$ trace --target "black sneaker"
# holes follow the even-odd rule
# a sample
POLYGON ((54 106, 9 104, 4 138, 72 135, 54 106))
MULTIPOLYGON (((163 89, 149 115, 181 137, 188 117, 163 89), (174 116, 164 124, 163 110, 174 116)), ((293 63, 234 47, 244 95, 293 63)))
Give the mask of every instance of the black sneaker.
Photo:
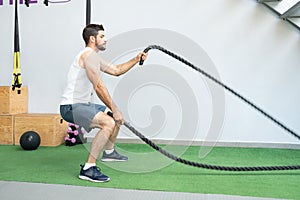
POLYGON ((84 168, 84 165, 79 165, 81 166, 81 170, 80 173, 79 178, 84 180, 88 180, 92 182, 106 182, 110 180, 111 179, 107 176, 101 173, 99 168, 95 166, 91 167, 86 170, 82 169, 84 168))
POLYGON ((114 161, 127 161, 128 159, 128 157, 121 155, 115 150, 110 154, 108 154, 104 151, 103 150, 103 155, 101 159, 101 161, 105 162, 114 161))

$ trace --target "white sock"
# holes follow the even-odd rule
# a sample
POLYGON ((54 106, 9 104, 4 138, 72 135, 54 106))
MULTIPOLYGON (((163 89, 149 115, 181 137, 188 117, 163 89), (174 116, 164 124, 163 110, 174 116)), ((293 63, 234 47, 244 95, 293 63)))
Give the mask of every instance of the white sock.
POLYGON ((106 155, 107 154, 111 154, 114 150, 114 148, 110 150, 105 150, 106 155))
POLYGON ((83 170, 86 170, 90 168, 91 167, 96 166, 96 163, 85 163, 83 170))

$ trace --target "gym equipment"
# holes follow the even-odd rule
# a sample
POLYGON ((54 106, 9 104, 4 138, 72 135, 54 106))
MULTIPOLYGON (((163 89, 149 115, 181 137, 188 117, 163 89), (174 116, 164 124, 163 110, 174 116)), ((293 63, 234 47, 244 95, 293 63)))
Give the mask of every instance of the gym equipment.
POLYGON ((173 155, 155 144, 154 142, 150 140, 138 131, 126 121, 125 120, 124 124, 126 128, 127 128, 133 133, 137 136, 143 141, 157 151, 169 158, 177 162, 195 167, 213 170, 230 171, 266 171, 287 170, 300 170, 300 165, 290 166, 256 166, 242 167, 224 166, 212 165, 195 162, 183 159, 174 155, 173 155))
POLYGON ((14 76, 12 83, 12 90, 15 90, 16 86, 18 88, 21 88, 22 84, 21 74, 20 65, 20 49, 19 34, 18 15, 18 0, 15 0, 15 18, 14 37, 14 63, 13 78, 14 76))
POLYGON ((62 119, 60 114, 48 113, 27 113, 23 114, 14 115, 14 141, 16 145, 19 145, 20 138, 24 132, 30 131, 34 131, 40 134, 41 141, 40 146, 56 146, 60 145, 64 143, 64 138, 66 137, 68 128, 68 123, 62 119))
POLYGON ((91 18, 91 0, 86 0, 86 25, 90 24, 91 18))
MULTIPOLYGON (((175 54, 168 50, 164 49, 164 48, 157 45, 149 45, 144 51, 146 54, 149 50, 154 49, 156 49, 161 51, 166 54, 178 60, 188 66, 197 71, 227 90, 244 102, 262 114, 277 125, 282 128, 287 132, 296 137, 300 140, 300 136, 278 120, 273 117, 269 114, 264 111, 256 105, 226 85, 220 81, 203 70, 197 67, 183 58, 175 54)), ((141 59, 139 63, 141 66, 145 62, 141 59)))
POLYGON ((9 115, 27 113, 28 111, 28 87, 26 86, 22 86, 22 87, 15 90, 12 89, 12 86, 0 86, 0 115, 4 115, 9 114, 9 115))
POLYGON ((68 132, 67 130, 68 136, 65 137, 65 142, 66 146, 75 146, 73 145, 87 143, 87 138, 82 137, 87 133, 85 129, 76 124, 70 123, 68 123, 68 132))
POLYGON ((21 147, 25 150, 34 150, 38 148, 40 144, 41 140, 39 134, 33 131, 28 131, 23 134, 22 135, 20 138, 20 143, 21 147))
MULTIPOLYGON (((129 122, 125 121, 124 122, 124 126, 137 136, 143 141, 151 147, 162 154, 171 159, 177 162, 187 165, 195 167, 213 170, 226 171, 268 171, 289 170, 300 170, 300 165, 290 166, 258 166, 240 167, 226 166, 212 165, 195 162, 183 159, 172 154, 157 145, 152 141, 146 137, 133 127, 129 122)), ((107 114, 112 117, 113 117, 113 113, 112 112, 108 112, 107 114)))
MULTIPOLYGON (((142 134, 132 126, 131 126, 129 122, 125 121, 124 123, 125 127, 129 129, 133 133, 137 136, 143 141, 157 151, 169 158, 177 162, 195 167, 213 170, 234 171, 264 171, 287 170, 300 170, 300 165, 290 166, 250 166, 244 167, 224 166, 212 165, 195 162, 183 159, 172 154, 163 149, 150 140, 142 134)), ((157 49, 174 58, 178 60, 197 71, 216 83, 224 88, 230 92, 262 114, 270 120, 289 133, 294 136, 300 139, 300 136, 286 126, 254 104, 226 85, 212 76, 201 69, 197 67, 181 57, 157 45, 152 45, 147 47, 144 51, 145 53, 152 49, 157 49)), ((144 61, 141 59, 139 64, 142 65, 144 61)), ((109 115, 113 115, 110 112, 109 115)))

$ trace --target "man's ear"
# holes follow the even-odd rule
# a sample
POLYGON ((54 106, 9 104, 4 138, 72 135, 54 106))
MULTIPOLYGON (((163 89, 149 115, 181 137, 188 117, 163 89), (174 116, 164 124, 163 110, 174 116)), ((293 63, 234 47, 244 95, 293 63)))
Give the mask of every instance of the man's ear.
POLYGON ((97 42, 96 41, 96 38, 94 36, 90 36, 89 41, 93 43, 97 42))

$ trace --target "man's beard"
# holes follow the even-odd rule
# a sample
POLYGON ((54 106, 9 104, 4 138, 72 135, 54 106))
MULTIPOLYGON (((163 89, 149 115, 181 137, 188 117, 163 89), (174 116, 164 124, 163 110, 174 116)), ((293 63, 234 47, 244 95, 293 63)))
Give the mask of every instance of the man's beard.
POLYGON ((96 46, 100 51, 104 51, 106 48, 106 44, 101 45, 97 44, 96 46))

